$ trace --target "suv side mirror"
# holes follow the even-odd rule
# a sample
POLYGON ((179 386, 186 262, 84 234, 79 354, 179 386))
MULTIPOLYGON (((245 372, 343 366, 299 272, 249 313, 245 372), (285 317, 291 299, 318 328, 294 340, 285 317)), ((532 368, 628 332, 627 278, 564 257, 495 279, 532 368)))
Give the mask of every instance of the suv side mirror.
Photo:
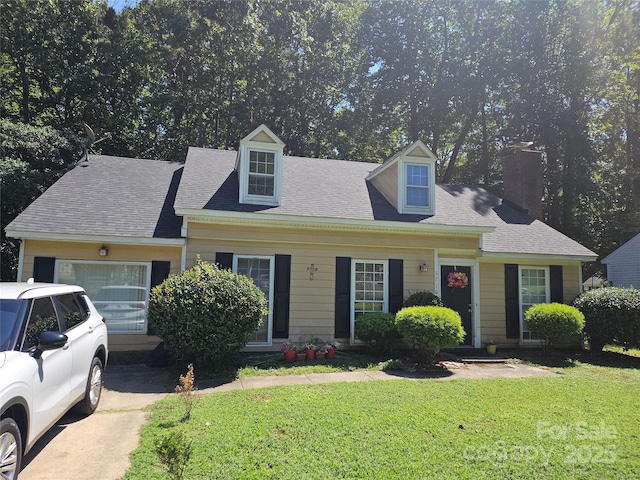
POLYGON ((39 359, 43 351, 58 349, 63 347, 68 341, 68 337, 64 334, 58 332, 48 331, 44 331, 40 333, 38 339, 39 343, 37 348, 33 351, 32 356, 39 359))

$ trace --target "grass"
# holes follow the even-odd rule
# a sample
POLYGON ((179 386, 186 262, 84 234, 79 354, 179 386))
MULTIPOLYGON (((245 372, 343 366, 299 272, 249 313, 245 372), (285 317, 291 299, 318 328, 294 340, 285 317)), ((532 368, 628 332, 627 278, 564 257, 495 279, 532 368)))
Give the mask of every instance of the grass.
POLYGON ((638 400, 640 396, 640 358, 609 351, 601 356, 547 360, 537 359, 561 374, 554 377, 513 379, 409 380, 279 387, 203 395, 186 421, 181 400, 173 395, 152 406, 148 424, 142 429, 140 446, 131 455, 132 464, 124 479, 170 478, 159 462, 154 445, 172 432, 182 432, 189 443, 191 453, 184 474, 184 479, 274 479, 300 477, 311 479, 340 478, 392 479, 397 478, 518 478, 529 479, 582 478, 637 478, 640 467, 640 444, 638 400))

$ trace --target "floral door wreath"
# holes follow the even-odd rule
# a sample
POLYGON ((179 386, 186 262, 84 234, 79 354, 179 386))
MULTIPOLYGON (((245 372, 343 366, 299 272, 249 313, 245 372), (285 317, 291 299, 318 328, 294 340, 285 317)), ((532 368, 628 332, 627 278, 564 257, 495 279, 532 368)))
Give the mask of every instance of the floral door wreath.
POLYGON ((468 277, 466 273, 457 271, 453 271, 448 274, 447 280, 448 278, 448 287, 455 289, 460 289, 465 288, 468 284, 468 277))

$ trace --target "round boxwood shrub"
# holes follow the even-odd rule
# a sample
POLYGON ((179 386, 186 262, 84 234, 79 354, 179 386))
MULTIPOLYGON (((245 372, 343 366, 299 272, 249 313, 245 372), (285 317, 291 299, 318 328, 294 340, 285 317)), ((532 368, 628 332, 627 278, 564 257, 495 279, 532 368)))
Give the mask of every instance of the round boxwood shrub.
POLYGON ((621 346, 625 349, 632 348, 640 348, 640 290, 632 288, 606 287, 591 290, 582 294, 575 300, 574 305, 585 315, 585 323, 584 332, 588 339, 592 352, 600 352, 607 343, 614 344, 621 346))
POLYGON ((582 332, 584 325, 584 315, 576 308, 568 305, 557 303, 545 303, 531 306, 525 313, 524 320, 528 328, 535 337, 544 341, 545 346, 555 344, 568 337, 582 332))
POLYGON ((395 324, 395 315, 390 313, 376 312, 368 312, 360 315, 356 318, 354 335, 358 339, 365 342, 369 347, 382 348, 391 347, 394 341, 398 340, 400 337, 395 324))
POLYGON ((204 361, 215 361, 242 349, 259 326, 267 307, 265 295, 249 278, 224 270, 198 259, 194 267, 176 275, 171 275, 161 284, 152 289, 149 305, 149 319, 150 325, 164 342, 165 347, 175 355, 183 354, 204 361))
POLYGON ((425 291, 419 291, 410 295, 404 302, 403 307, 422 306, 443 306, 441 299, 435 294, 431 292, 425 291))
POLYGON ((464 339, 465 332, 462 326, 460 315, 455 311, 446 307, 434 306, 405 307, 396 314, 396 327, 406 343, 417 350, 429 363, 441 348, 458 346, 464 339))

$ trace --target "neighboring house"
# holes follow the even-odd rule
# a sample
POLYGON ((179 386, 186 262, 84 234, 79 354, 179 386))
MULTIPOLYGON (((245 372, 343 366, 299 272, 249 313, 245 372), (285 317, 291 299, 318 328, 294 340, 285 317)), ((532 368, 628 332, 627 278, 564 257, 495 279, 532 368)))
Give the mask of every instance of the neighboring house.
MULTIPOLYGON (((596 254, 523 211, 523 207, 541 216, 542 181, 540 152, 517 151, 504 162, 506 202, 477 186, 435 185, 436 158, 420 140, 381 164, 283 156, 284 144, 263 125, 241 140, 238 152, 190 147, 184 164, 94 155, 61 178, 7 227, 7 235, 21 239, 19 277, 81 284, 92 297, 104 286, 144 287, 147 292, 169 274, 191 267, 198 257, 249 276, 268 296, 270 313, 247 347, 274 351, 287 337, 296 341, 315 337, 355 344, 353 332, 358 313, 373 311, 397 311, 408 294, 425 289, 436 293, 461 314, 467 335, 464 343, 477 347, 491 339, 502 345, 527 344, 531 339, 521 316, 531 304, 554 301, 570 302, 582 291, 581 262, 595 260, 596 254), (449 274, 467 277, 464 288, 449 288, 449 274)), ((126 311, 109 311, 110 345, 113 350, 151 349, 159 342, 136 313, 136 304, 126 311)))
POLYGON ((629 287, 640 288, 640 233, 614 251, 602 260, 602 263, 607 265, 607 278, 610 285, 618 287, 629 287))

